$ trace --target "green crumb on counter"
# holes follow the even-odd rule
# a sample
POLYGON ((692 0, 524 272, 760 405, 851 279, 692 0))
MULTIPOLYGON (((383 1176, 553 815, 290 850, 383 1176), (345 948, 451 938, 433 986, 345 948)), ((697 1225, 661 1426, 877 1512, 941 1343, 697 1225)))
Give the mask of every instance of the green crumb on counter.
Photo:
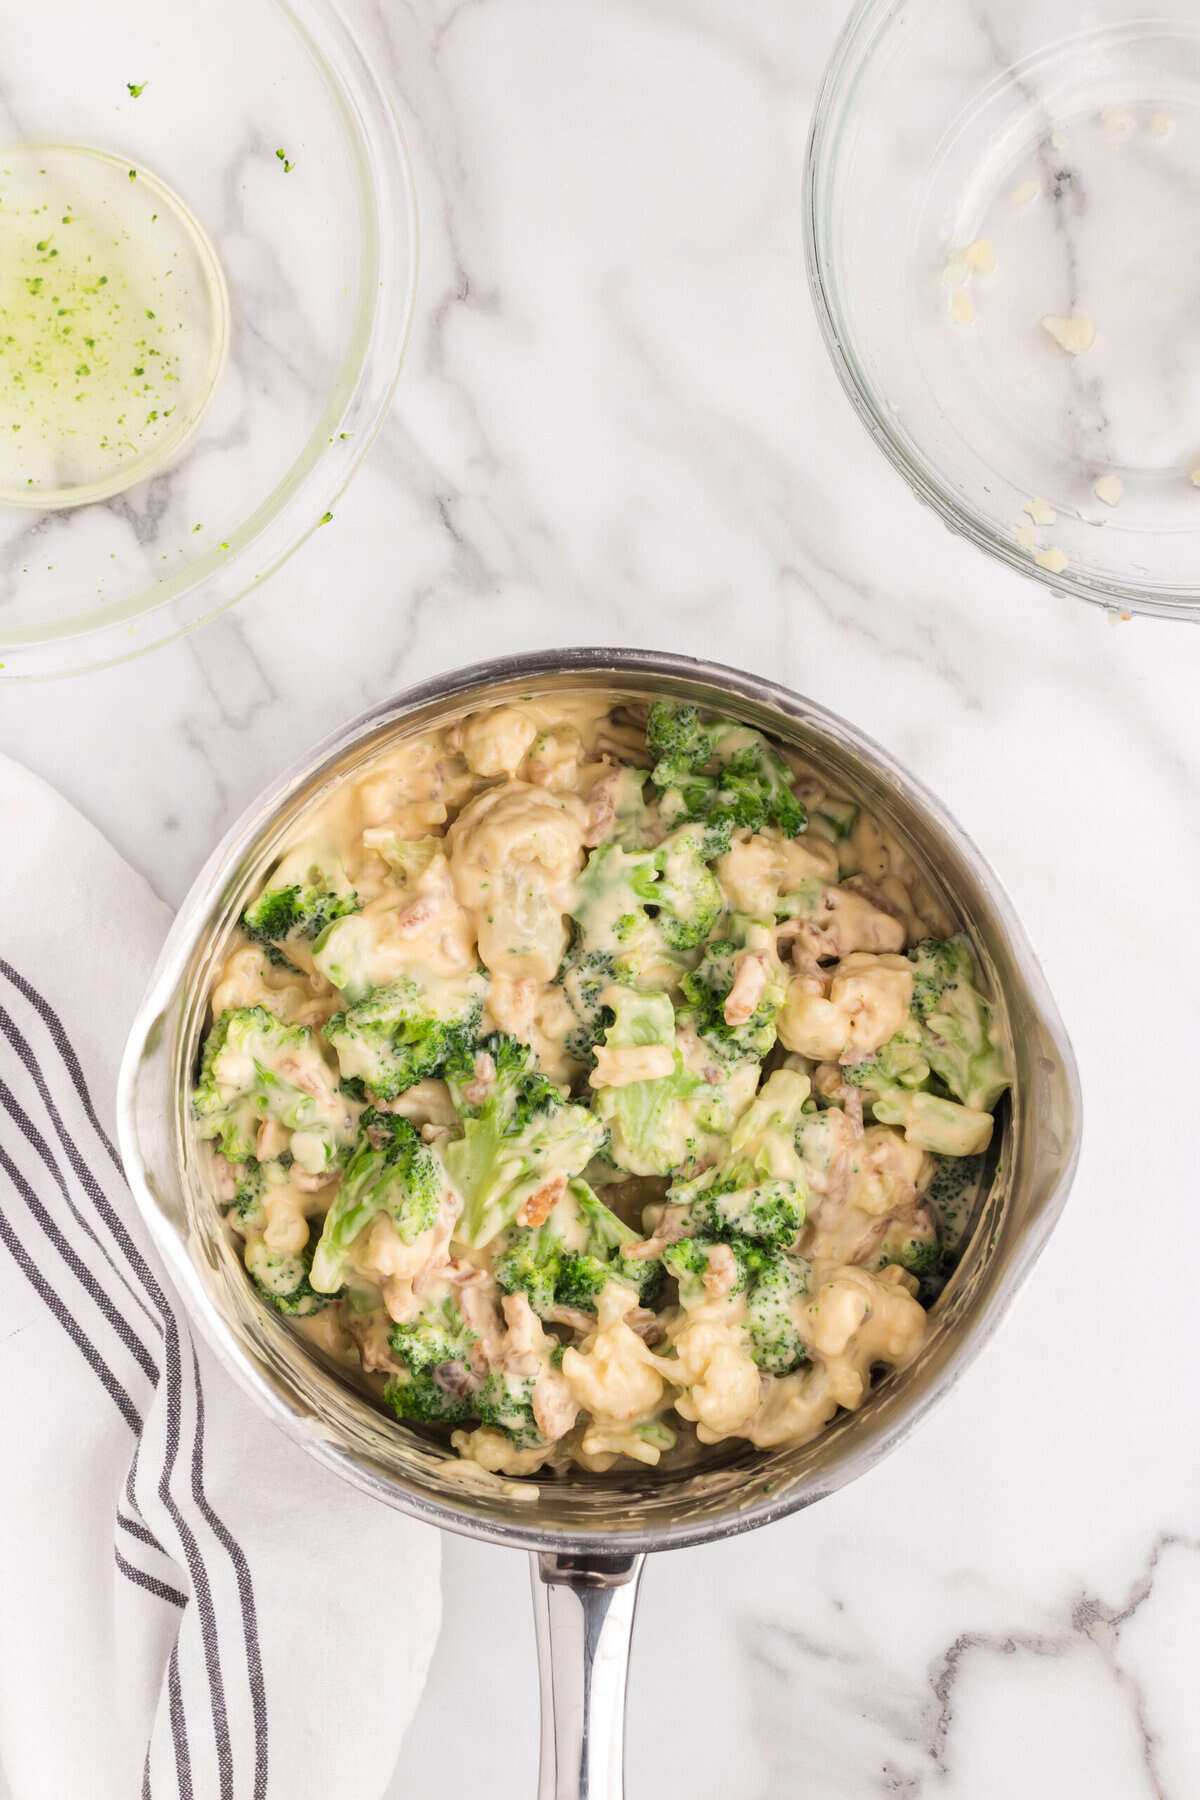
POLYGON ((146 82, 138 83, 127 82, 126 84, 129 95, 135 99, 141 96, 148 84, 146 82))
POLYGON ((278 148, 275 153, 277 158, 283 165, 285 172, 291 172, 295 166, 293 162, 289 160, 283 148, 278 148))
POLYGON ((318 521, 318 527, 323 526, 332 521, 333 517, 332 511, 326 511, 318 521))

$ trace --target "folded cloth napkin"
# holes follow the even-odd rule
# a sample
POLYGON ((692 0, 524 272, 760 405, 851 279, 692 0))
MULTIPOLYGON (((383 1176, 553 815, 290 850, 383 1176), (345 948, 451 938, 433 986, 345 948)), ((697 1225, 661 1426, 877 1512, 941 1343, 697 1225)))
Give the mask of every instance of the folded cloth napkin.
POLYGON ((0 758, 0 1786, 16 1800, 375 1800, 385 1789, 426 1674, 439 1622, 438 1534, 362 1496, 317 1465, 257 1413, 193 1334, 144 1233, 113 1147, 112 1099, 122 1044, 170 915, 102 837, 38 778, 0 758))

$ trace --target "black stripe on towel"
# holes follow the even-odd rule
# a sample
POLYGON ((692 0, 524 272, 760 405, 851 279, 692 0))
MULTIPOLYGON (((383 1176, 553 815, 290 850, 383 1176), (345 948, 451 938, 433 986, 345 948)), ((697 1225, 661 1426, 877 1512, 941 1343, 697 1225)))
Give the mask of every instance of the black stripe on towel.
POLYGON ((157 1597, 182 1609, 188 1605, 188 1597, 177 1589, 131 1564, 123 1557, 119 1549, 114 1548, 115 1561, 118 1568, 123 1575, 134 1584, 157 1597))
POLYGON ((194 1800, 186 1717, 184 1712, 178 1662, 178 1645, 172 1648, 168 1669, 169 1707, 180 1800, 194 1800))
MULTIPOLYGON (((93 1271, 79 1257, 32 1187, 22 1177, 14 1176, 30 1211, 109 1323, 150 1382, 157 1386, 159 1370, 155 1359, 100 1283, 93 1271)), ((0 1105, 12 1120, 52 1177, 72 1215, 117 1273, 92 1230, 83 1219, 69 1194, 66 1182, 48 1143, 29 1118, 4 1081, 0 1077, 0 1105)), ((0 1008, 0 1029, 4 1026, 6 1016, 0 1008)))
MULTIPOLYGON (((215 1610, 208 1573, 194 1535, 169 1489, 181 1443, 183 1356, 178 1325, 162 1287, 67 1130, 39 1068, 34 1080, 77 1178, 116 1241, 120 1251, 160 1313, 166 1369, 167 1446, 157 1490, 177 1530, 195 1591, 211 1695, 221 1800, 233 1800, 232 1756, 215 1610)), ((265 1797, 267 1777, 267 1707, 252 1578, 243 1550, 209 1503, 203 1487, 202 1441, 204 1410, 199 1367, 192 1349, 192 1370, 195 1382, 195 1419, 191 1456, 192 1492, 204 1518, 231 1559, 239 1592, 255 1738, 255 1800, 265 1797)), ((0 972, 35 1011, 53 1043, 91 1127, 123 1181, 123 1172, 117 1153, 98 1120, 78 1056, 55 1011, 38 991, 8 963, 0 959, 0 972)), ((103 1380, 104 1360, 85 1342, 60 1302, 55 1306, 27 1256, 21 1266, 103 1380)), ((141 1421, 134 1408, 130 1429, 139 1430, 141 1421)))

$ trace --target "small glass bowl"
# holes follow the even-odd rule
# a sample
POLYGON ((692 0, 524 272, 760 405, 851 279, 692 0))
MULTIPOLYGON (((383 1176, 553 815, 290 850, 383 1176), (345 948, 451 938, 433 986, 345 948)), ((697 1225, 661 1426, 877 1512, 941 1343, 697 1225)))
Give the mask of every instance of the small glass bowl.
POLYGON ((806 244, 810 284, 823 333, 841 381, 869 431, 920 499, 935 507, 949 526, 1010 566, 1060 590, 1116 610, 1194 617, 1200 607, 1200 335, 1194 330, 1194 272, 1200 257, 1200 15, 1193 0, 1156 0, 1152 18, 1127 0, 1093 0, 1083 15, 1072 0, 1013 0, 989 13, 960 0, 860 0, 837 45, 817 100, 806 178, 806 244))
POLYGON ((0 131, 0 153, 19 144, 78 147, 114 156, 177 197, 214 253, 228 314, 213 330, 219 369, 205 408, 182 441, 133 484, 87 504, 0 505, 0 679, 41 679, 120 661, 189 630, 248 593, 321 524, 382 422, 399 373, 412 321, 417 265, 416 190, 399 126, 366 58, 329 0, 121 0, 56 0, 55 6, 27 9, 6 50, 7 127, 0 131))

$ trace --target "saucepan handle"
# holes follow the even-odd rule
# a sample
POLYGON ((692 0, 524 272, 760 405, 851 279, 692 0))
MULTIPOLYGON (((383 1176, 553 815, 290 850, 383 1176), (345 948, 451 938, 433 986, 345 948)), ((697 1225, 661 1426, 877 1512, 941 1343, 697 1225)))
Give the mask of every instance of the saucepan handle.
POLYGON ((531 1558, 541 1697, 541 1741, 538 1800, 622 1800, 624 1793, 624 1713, 631 1633, 644 1555, 606 1559, 534 1553, 531 1558))

